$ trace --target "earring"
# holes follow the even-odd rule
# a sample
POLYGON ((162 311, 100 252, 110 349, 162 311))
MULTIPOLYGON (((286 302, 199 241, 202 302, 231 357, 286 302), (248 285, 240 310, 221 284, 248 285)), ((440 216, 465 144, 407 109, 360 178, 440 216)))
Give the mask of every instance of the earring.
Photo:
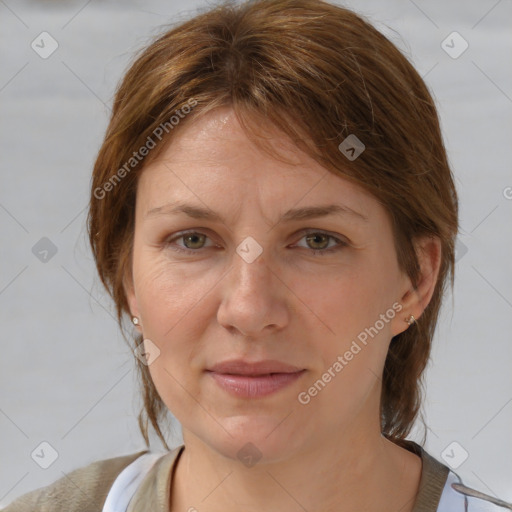
POLYGON ((132 319, 133 324, 137 326, 140 324, 139 319, 137 317, 133 316, 132 319))
POLYGON ((409 326, 415 323, 416 320, 414 316, 412 315, 410 315, 410 317, 404 320, 407 322, 409 326))

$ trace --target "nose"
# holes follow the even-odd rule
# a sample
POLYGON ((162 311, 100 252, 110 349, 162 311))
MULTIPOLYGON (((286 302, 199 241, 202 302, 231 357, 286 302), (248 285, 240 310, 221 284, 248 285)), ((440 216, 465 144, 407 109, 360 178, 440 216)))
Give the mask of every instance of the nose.
POLYGON ((221 291, 222 295, 220 304, 217 314, 217 319, 220 325, 233 332, 237 331, 247 337, 255 338, 282 329, 289 320, 289 312, 287 304, 290 292, 275 270, 270 268, 262 254, 250 263, 235 253, 233 259, 232 266, 222 283, 221 291))

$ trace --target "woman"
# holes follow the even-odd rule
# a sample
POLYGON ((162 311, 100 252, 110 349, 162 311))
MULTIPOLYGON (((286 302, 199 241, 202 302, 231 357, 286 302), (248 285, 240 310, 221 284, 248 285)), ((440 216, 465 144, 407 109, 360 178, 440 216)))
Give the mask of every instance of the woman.
POLYGON ((133 346, 145 401, 138 422, 148 450, 91 464, 46 487, 21 497, 4 510, 203 511, 231 510, 394 511, 502 510, 507 504, 461 485, 459 476, 407 438, 421 407, 420 387, 447 280, 453 285, 454 243, 458 226, 457 196, 442 139, 435 105, 422 79, 396 47, 367 22, 349 10, 316 0, 255 0, 236 6, 225 4, 197 16, 165 33, 142 53, 127 72, 116 94, 111 121, 94 167, 88 228, 99 276, 116 303, 119 323, 129 314, 136 330, 133 346), (169 410, 181 423, 184 444, 170 450, 159 426, 169 410), (149 423, 168 451, 164 454, 149 451, 149 423))

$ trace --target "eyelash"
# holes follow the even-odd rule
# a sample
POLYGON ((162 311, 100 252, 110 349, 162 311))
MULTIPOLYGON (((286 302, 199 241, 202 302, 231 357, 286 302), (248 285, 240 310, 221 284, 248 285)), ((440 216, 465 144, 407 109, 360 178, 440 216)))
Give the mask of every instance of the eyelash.
MULTIPOLYGON (((315 256, 322 256, 336 252, 348 246, 346 242, 325 232, 316 230, 311 230, 302 232, 301 239, 309 235, 322 235, 337 242, 337 245, 328 249, 308 249, 315 256)), ((172 244, 173 241, 181 239, 188 235, 204 235, 208 238, 207 234, 196 231, 186 231, 178 234, 172 238, 168 239, 164 242, 165 246, 170 248, 175 251, 191 255, 192 253, 196 253, 205 248, 193 249, 183 248, 172 244)))

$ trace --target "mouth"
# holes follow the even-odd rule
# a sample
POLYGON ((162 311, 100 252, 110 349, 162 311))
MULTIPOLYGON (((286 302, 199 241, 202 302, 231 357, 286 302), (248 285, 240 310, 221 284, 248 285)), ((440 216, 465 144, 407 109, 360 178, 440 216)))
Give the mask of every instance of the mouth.
POLYGON ((304 369, 302 368, 275 360, 265 360, 253 362, 240 359, 235 359, 217 363, 206 370, 218 373, 227 374, 253 376, 257 376, 273 374, 295 373, 304 369))
POLYGON ((263 361, 252 363, 240 360, 234 360, 217 364, 206 370, 207 374, 211 376, 215 383, 222 389, 232 395, 241 398, 261 398, 275 393, 287 387, 299 379, 307 370, 277 361, 263 361))

